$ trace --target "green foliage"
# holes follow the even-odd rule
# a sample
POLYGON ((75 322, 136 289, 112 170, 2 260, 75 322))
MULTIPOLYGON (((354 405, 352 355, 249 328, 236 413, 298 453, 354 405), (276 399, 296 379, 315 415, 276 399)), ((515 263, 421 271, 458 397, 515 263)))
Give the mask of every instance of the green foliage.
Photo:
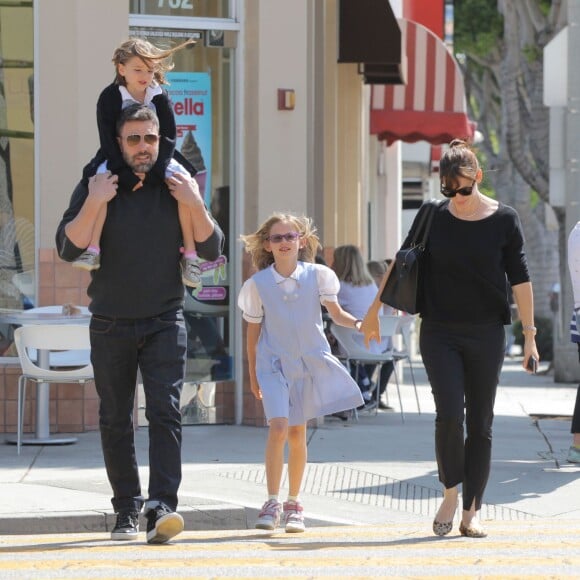
POLYGON ((532 63, 537 61, 543 58, 543 50, 541 47, 534 45, 528 45, 523 48, 522 52, 528 63, 532 63))
POLYGON ((454 48, 457 53, 471 53, 479 56, 486 57, 497 48, 503 36, 503 18, 497 9, 497 0, 454 0, 454 48))
MULTIPOLYGON (((553 326, 551 318, 537 317, 535 319, 535 324, 537 328, 536 344, 541 361, 549 361, 553 360, 553 326)), ((523 349, 524 340, 522 332, 522 324, 519 320, 513 323, 513 330, 515 338, 515 344, 520 345, 523 349)))

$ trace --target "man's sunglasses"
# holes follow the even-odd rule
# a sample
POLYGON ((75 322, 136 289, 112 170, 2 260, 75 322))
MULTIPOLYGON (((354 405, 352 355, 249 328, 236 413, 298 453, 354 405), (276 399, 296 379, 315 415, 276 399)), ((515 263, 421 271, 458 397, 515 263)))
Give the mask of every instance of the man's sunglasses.
POLYGON ((476 181, 474 180, 471 186, 468 186, 457 189, 452 189, 445 187, 442 183, 440 189, 440 193, 447 198, 452 198, 459 194, 463 196, 467 196, 471 195, 476 181))
POLYGON ((301 237, 301 234, 297 232, 290 232, 285 234, 276 234, 268 236, 266 240, 276 244, 280 243, 284 240, 288 242, 292 242, 295 241, 301 237))
POLYGON ((155 145, 159 139, 159 135, 155 134, 148 134, 142 135, 136 134, 132 134, 125 137, 126 142, 130 146, 136 146, 140 144, 142 139, 147 145, 155 145))

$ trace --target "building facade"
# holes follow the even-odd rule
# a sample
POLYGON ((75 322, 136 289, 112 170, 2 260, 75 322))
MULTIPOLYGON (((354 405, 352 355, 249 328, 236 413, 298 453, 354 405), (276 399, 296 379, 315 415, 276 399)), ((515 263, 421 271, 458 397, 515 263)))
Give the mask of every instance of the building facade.
MULTIPOLYGON (((244 371, 244 328, 236 303, 237 293, 250 268, 238 235, 252 230, 275 209, 312 215, 327 251, 342 243, 356 243, 371 257, 369 226, 373 212, 369 175, 371 142, 367 133, 369 89, 363 85, 357 64, 337 64, 339 1, 225 0, 104 0, 95 4, 83 0, 0 0, 0 153, 0 196, 2 204, 0 282, 0 308, 8 310, 69 303, 87 306, 86 288, 90 275, 58 259, 54 239, 56 228, 85 164, 99 148, 94 105, 101 90, 113 80, 112 52, 127 36, 142 36, 161 46, 195 37, 196 47, 176 53, 169 88, 178 127, 178 148, 195 163, 207 205, 226 233, 228 246, 218 261, 205 266, 202 289, 184 298, 189 333, 187 382, 183 398, 184 423, 230 422, 263 425, 263 412, 247 388, 244 371)), ((98 404, 94 388, 82 391, 62 385, 51 390, 50 419, 52 432, 75 432, 98 428, 98 404)), ((0 321, 2 348, 0 384, 0 432, 16 431, 16 382, 19 372, 11 339, 12 328, 0 321)), ((32 395, 25 411, 25 431, 34 429, 35 399, 32 395)))

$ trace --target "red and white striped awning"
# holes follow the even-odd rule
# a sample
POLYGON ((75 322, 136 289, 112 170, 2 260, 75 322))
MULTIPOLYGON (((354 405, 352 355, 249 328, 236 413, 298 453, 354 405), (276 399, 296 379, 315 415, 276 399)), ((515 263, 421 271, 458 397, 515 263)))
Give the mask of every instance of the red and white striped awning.
POLYGON ((390 144, 397 140, 412 142, 423 140, 433 144, 447 143, 454 138, 472 140, 476 125, 468 119, 462 73, 457 62, 441 40, 430 30, 418 23, 404 19, 398 19, 407 56, 407 83, 403 85, 373 85, 371 91, 370 132, 390 144))

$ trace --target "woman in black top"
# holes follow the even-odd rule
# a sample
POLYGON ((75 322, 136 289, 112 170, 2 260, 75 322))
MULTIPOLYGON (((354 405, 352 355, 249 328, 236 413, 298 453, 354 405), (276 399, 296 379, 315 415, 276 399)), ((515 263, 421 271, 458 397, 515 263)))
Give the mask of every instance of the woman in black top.
MULTIPOLYGON (((458 484, 462 484, 463 511, 459 530, 463 536, 482 537, 486 535, 478 516, 490 470, 493 407, 505 350, 505 325, 511 323, 507 284, 511 285, 525 336, 523 368, 531 357, 538 358, 535 336, 533 294, 523 247, 524 242, 520 222, 516 210, 479 193, 478 186, 482 179, 482 171, 474 153, 464 141, 454 139, 440 161, 441 193, 448 199, 436 208, 429 236, 422 277, 420 350, 431 386, 436 405, 435 442, 439 478, 444 486, 444 498, 433 523, 434 534, 443 536, 451 531, 458 500, 458 484), (464 419, 467 435, 464 439, 464 419)), ((362 326, 367 344, 380 338, 378 312, 381 305, 379 297, 390 272, 390 267, 362 326)), ((416 218, 403 245, 408 246, 418 222, 416 218)))

